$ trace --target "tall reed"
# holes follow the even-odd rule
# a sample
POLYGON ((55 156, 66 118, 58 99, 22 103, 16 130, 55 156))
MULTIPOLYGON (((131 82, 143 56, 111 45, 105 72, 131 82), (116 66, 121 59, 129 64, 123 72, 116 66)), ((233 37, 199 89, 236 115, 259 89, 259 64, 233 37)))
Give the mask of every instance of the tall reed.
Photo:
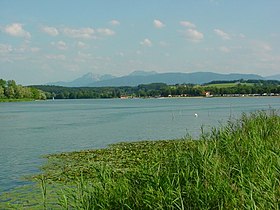
POLYGON ((244 114, 241 118, 222 127, 214 129, 207 135, 203 134, 201 140, 194 140, 190 139, 163 141, 148 141, 132 143, 122 143, 114 145, 107 149, 65 154, 50 157, 55 159, 58 173, 52 176, 55 180, 74 181, 76 185, 71 185, 64 193, 60 203, 63 208, 78 209, 280 209, 280 117, 275 113, 257 112, 249 115, 244 114), (61 164, 61 162, 70 165, 65 169, 66 165, 61 164))

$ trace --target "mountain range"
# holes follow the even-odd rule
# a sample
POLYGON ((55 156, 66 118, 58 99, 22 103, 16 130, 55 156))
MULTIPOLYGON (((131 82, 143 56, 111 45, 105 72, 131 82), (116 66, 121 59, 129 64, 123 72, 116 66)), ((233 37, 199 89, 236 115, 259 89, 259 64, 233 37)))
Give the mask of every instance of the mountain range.
POLYGON ((224 74, 209 72, 180 73, 162 73, 142 71, 134 71, 128 75, 117 77, 110 75, 111 74, 100 75, 92 73, 88 73, 72 81, 68 82, 57 82, 47 83, 47 85, 52 85, 70 87, 98 87, 113 86, 117 87, 122 86, 136 86, 140 84, 159 83, 165 83, 169 85, 176 84, 190 83, 195 84, 200 84, 207 83, 213 81, 219 80, 226 81, 243 79, 246 80, 250 79, 263 80, 280 80, 280 74, 275 75, 267 77, 263 77, 259 75, 255 74, 239 74, 235 73, 229 74, 224 74))

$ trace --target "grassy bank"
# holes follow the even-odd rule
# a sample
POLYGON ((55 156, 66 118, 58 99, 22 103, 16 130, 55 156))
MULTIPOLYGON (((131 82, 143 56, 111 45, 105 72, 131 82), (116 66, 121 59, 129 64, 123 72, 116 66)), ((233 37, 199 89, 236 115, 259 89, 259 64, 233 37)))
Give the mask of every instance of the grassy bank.
POLYGON ((274 113, 259 112, 249 115, 243 115, 239 120, 232 122, 218 129, 213 129, 210 133, 201 135, 200 140, 187 139, 163 141, 147 141, 131 143, 121 143, 113 145, 105 149, 56 154, 47 156, 48 164, 43 167, 43 175, 37 176, 42 188, 40 198, 39 208, 78 209, 280 209, 280 117, 274 113))
POLYGON ((10 99, 12 98, 8 99, 0 99, 0 102, 21 102, 34 101, 34 99, 28 98, 14 99, 10 99))

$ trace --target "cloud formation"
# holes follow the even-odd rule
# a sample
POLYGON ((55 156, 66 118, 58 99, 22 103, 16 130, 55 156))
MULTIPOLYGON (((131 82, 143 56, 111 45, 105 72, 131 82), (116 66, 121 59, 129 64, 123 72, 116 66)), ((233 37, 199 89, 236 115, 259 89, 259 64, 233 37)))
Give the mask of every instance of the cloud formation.
POLYGON ((85 39, 96 38, 95 34, 95 30, 94 29, 89 27, 85 28, 81 28, 77 29, 71 28, 65 27, 67 28, 63 28, 62 30, 64 34, 65 35, 72 38, 81 38, 85 39))
POLYGON ((188 21, 180 21, 180 25, 185 27, 192 28, 196 28, 196 25, 188 21))
POLYGON ((116 33, 114 31, 108 28, 103 28, 95 29, 90 27, 84 28, 77 28, 79 29, 73 28, 67 28, 67 27, 62 29, 63 34, 69 37, 74 38, 91 39, 96 39, 103 36, 112 36, 116 33))
POLYGON ((224 46, 220 46, 222 47, 219 47, 219 50, 224 53, 228 53, 231 52, 230 48, 224 46))
POLYGON ((151 47, 152 46, 152 42, 147 38, 146 38, 141 42, 140 43, 140 44, 147 47, 151 47))
POLYGON ((217 35, 223 39, 224 40, 230 40, 231 39, 229 34, 226 33, 220 29, 214 29, 214 31, 216 34, 217 35))
POLYGON ((99 28, 101 29, 97 29, 97 31, 100 35, 107 36, 111 36, 115 34, 116 33, 112 30, 107 28, 99 28))
POLYGON ((66 50, 68 48, 66 43, 63 41, 60 41, 56 42, 52 42, 51 44, 60 50, 66 50))
POLYGON ((203 33, 198 31, 194 29, 188 29, 185 33, 186 36, 188 40, 194 42, 198 42, 202 41, 204 37, 203 33))
POLYGON ((165 27, 165 23, 164 25, 160 20, 155 19, 153 22, 154 26, 155 27, 159 29, 161 29, 161 28, 165 27))
POLYGON ((117 20, 111 20, 110 23, 110 25, 115 26, 120 25, 120 22, 117 20))
POLYGON ((42 31, 46 33, 51 36, 57 36, 59 34, 58 30, 54 27, 44 26, 46 27, 42 27, 42 31))
POLYGON ((272 51, 272 48, 270 44, 262 41, 256 40, 252 41, 251 40, 251 45, 253 50, 259 52, 266 53, 272 51))
POLYGON ((31 34, 27 31, 26 32, 23 28, 23 25, 19 23, 14 23, 10 25, 8 25, 4 28, 4 32, 8 34, 9 35, 16 37, 20 37, 27 38, 27 39, 31 38, 31 34))
POLYGON ((11 45, 7 44, 0 44, 0 53, 6 54, 7 53, 12 52, 12 50, 13 50, 11 45))
POLYGON ((66 58, 66 56, 62 54, 52 54, 44 56, 48 59, 53 60, 65 60, 66 58))
POLYGON ((79 41, 77 43, 77 47, 83 49, 81 48, 86 48, 87 45, 83 42, 79 41))

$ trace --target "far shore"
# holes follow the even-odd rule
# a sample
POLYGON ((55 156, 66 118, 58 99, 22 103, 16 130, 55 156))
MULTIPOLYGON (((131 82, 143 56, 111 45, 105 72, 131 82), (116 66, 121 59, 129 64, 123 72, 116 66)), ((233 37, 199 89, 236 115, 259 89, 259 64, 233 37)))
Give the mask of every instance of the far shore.
MULTIPOLYGON (((116 98, 88 98, 70 99, 55 99, 57 98, 51 99, 45 99, 49 101, 54 100, 72 100, 91 99, 119 99, 123 100, 130 99, 194 99, 213 98, 280 98, 280 95, 275 95, 271 96, 271 95, 264 96, 260 95, 256 96, 244 95, 240 95, 242 96, 208 96, 210 97, 202 96, 182 96, 156 97, 132 97, 116 98)), ((0 103, 3 102, 3 103, 12 102, 22 102, 41 101, 46 101, 44 100, 25 99, 27 98, 23 99, 0 99, 0 103)))

